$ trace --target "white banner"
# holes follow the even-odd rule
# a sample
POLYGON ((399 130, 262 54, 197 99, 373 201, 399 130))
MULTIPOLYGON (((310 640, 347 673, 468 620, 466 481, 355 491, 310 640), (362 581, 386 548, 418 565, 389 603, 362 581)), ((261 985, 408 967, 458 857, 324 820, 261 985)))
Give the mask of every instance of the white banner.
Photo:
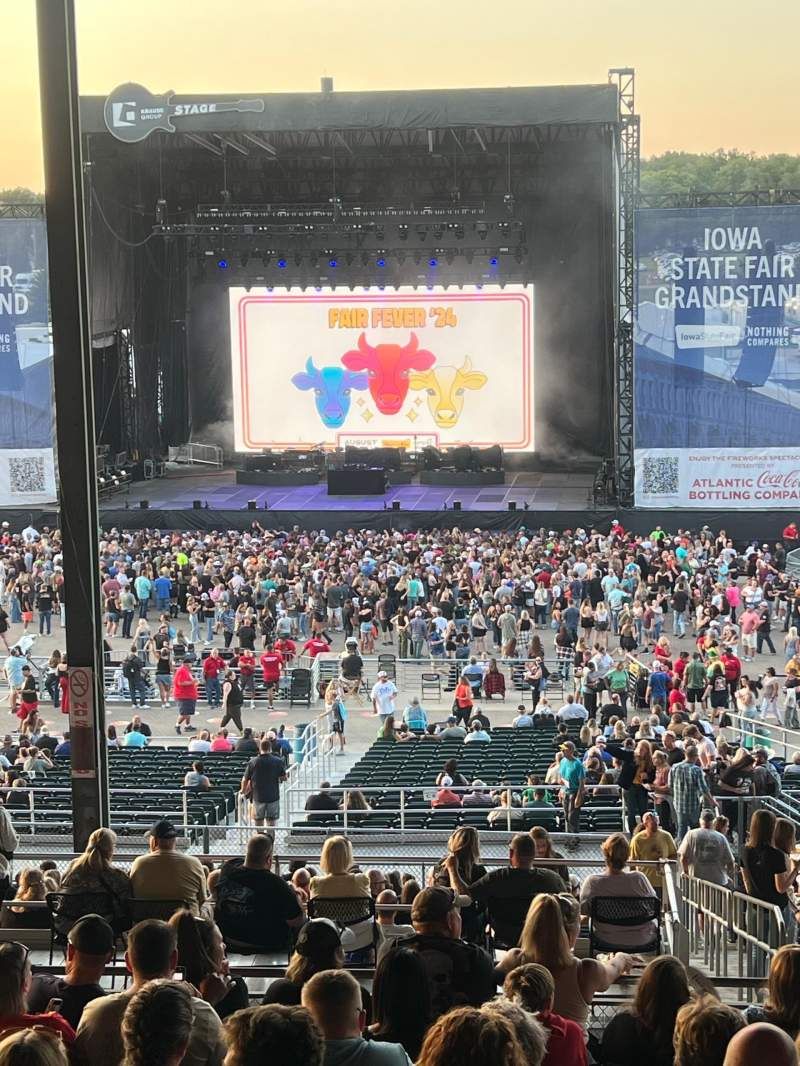
POLYGON ((294 448, 358 446, 395 446, 415 450, 428 445, 500 445, 507 450, 533 450, 533 286, 450 287, 302 291, 230 288, 230 304, 235 443, 236 451, 260 451, 265 448, 294 448))
POLYGON ((37 449, 0 449, 0 500, 3 506, 11 507, 54 503, 56 499, 56 481, 53 449, 49 448, 37 449))
POLYGON ((677 448, 673 449, 635 449, 635 504, 640 507, 677 508, 800 509, 800 449, 780 448, 677 448))

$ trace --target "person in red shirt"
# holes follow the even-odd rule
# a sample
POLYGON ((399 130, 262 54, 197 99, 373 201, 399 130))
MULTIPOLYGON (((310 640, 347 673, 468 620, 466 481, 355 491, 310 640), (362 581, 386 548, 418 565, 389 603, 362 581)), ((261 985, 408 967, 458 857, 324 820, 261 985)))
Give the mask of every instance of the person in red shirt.
POLYGON ((678 684, 682 684, 685 669, 689 659, 689 651, 682 651, 677 659, 673 663, 672 668, 675 678, 678 684))
POLYGON ((214 648, 203 661, 203 674, 205 682, 208 706, 212 708, 221 706, 221 686, 220 675, 224 673, 227 667, 225 662, 221 657, 218 649, 214 648))
POLYGON ((284 660, 282 654, 270 642, 260 657, 260 662, 268 699, 268 709, 274 709, 274 694, 278 684, 284 660))
POLYGON ((740 659, 732 652, 730 648, 725 648, 722 653, 721 659, 724 669, 725 678, 730 690, 731 696, 733 698, 738 687, 742 671, 742 664, 740 659))
MULTIPOLYGON (((686 704, 686 695, 679 687, 674 687, 669 691, 668 702, 669 713, 672 714, 685 710, 686 704)), ((674 685, 677 686, 677 680, 674 685)))
POLYGON ((303 646, 302 652, 311 658, 315 658, 318 654, 330 652, 331 648, 329 644, 320 636, 312 636, 303 646))
POLYGON ((228 729, 221 729, 215 736, 211 744, 211 752, 231 752, 234 746, 228 738, 228 729))
POLYGON ((173 696, 176 700, 178 711, 178 716, 175 728, 177 734, 181 735, 181 725, 186 725, 188 732, 192 732, 191 720, 196 710, 196 703, 198 696, 198 687, 191 668, 192 658, 187 656, 177 669, 173 678, 173 696))
POLYGON ((552 1012, 555 988, 553 977, 545 967, 537 964, 525 964, 514 968, 505 978, 503 990, 507 999, 535 1016, 547 1031, 548 1037, 546 1054, 541 1066, 587 1066, 588 1059, 586 1043, 582 1028, 575 1022, 552 1012))
POLYGON ((257 666, 255 656, 252 650, 246 649, 242 649, 232 665, 238 668, 239 672, 240 684, 243 696, 249 696, 251 701, 252 706, 255 694, 255 686, 254 677, 257 666))
POLYGON ((26 1013, 26 1002, 32 981, 31 967, 29 959, 30 949, 17 941, 7 941, 0 944, 0 983, 4 1007, 0 1015, 0 1030, 5 1036, 16 1030, 29 1029, 35 1027, 47 1030, 59 1036, 68 1050, 74 1045, 76 1037, 74 1030, 58 1013, 26 1013))
POLYGON ((274 645, 275 649, 282 654, 286 663, 290 664, 296 656, 296 643, 287 637, 277 638, 274 645))
POLYGON ((800 533, 796 524, 793 520, 782 530, 782 541, 791 541, 793 545, 797 541, 800 533))

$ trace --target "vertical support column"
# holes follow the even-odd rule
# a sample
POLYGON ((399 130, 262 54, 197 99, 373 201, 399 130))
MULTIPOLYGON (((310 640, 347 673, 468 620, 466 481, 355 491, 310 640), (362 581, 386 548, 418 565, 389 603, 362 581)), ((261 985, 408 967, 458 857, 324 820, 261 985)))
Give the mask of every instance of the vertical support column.
POLYGON ((635 308, 635 214, 639 192, 640 158, 640 118, 635 112, 635 71, 631 68, 616 68, 609 71, 609 81, 617 86, 619 94, 619 116, 617 194, 617 277, 614 385, 614 455, 618 499, 624 505, 632 504, 634 485, 634 384, 633 380, 634 348, 633 332, 635 308))
POLYGON ((51 308, 54 348, 57 442, 67 624, 66 651, 70 672, 70 722, 74 849, 82 851, 92 830, 109 822, 109 813, 103 682, 104 653, 101 622, 94 420, 80 132, 79 124, 74 0, 37 0, 37 19, 51 308))

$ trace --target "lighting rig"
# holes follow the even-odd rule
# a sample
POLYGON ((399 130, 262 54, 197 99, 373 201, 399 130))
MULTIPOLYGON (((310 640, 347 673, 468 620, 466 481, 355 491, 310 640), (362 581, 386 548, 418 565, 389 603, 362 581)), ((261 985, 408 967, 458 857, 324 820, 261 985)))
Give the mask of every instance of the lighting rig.
POLYGON ((169 217, 165 204, 160 202, 153 233, 166 239, 184 239, 190 241, 190 256, 196 260, 202 273, 230 271, 270 284, 284 285, 290 275, 294 284, 346 284, 337 271, 361 277, 367 272, 371 283, 379 284, 389 276, 430 283, 432 272, 442 268, 451 282, 479 277, 484 281, 525 280, 528 272, 528 244, 525 223, 515 215, 514 198, 506 194, 501 201, 466 203, 460 200, 401 205, 348 205, 335 198, 324 204, 201 204, 187 217, 177 220, 169 217))

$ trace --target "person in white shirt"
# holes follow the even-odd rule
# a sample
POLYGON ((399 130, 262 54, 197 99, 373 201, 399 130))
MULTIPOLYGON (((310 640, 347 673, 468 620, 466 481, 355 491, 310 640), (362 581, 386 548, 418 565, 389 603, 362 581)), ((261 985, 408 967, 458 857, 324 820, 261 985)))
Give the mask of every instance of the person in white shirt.
POLYGON ((197 753, 204 754, 210 752, 211 748, 210 734, 204 730, 196 737, 189 742, 188 749, 189 753, 197 753))
MULTIPOLYGON (((389 910, 378 910, 376 922, 381 935, 381 941, 378 951, 378 959, 399 939, 404 939, 415 935, 415 931, 412 925, 396 923, 397 912, 389 910)), ((380 892, 376 899, 376 907, 380 908, 398 903, 398 896, 392 889, 387 889, 380 892)))
POLYGON ((483 729, 482 724, 478 721, 474 721, 471 726, 469 732, 465 738, 465 743, 474 742, 491 742, 491 735, 483 729))
POLYGON ((586 721, 589 717, 587 709, 582 704, 575 702, 573 695, 567 695, 565 704, 558 711, 556 717, 561 721, 579 720, 586 721))
POLYGON ((388 679, 387 671, 378 671, 377 680, 371 691, 371 698, 375 716, 387 717, 395 715, 395 701, 398 691, 396 685, 388 679))
POLYGON ((512 721, 512 726, 518 728, 523 728, 532 727, 534 723, 532 716, 523 705, 519 705, 517 709, 519 713, 517 715, 512 721))

